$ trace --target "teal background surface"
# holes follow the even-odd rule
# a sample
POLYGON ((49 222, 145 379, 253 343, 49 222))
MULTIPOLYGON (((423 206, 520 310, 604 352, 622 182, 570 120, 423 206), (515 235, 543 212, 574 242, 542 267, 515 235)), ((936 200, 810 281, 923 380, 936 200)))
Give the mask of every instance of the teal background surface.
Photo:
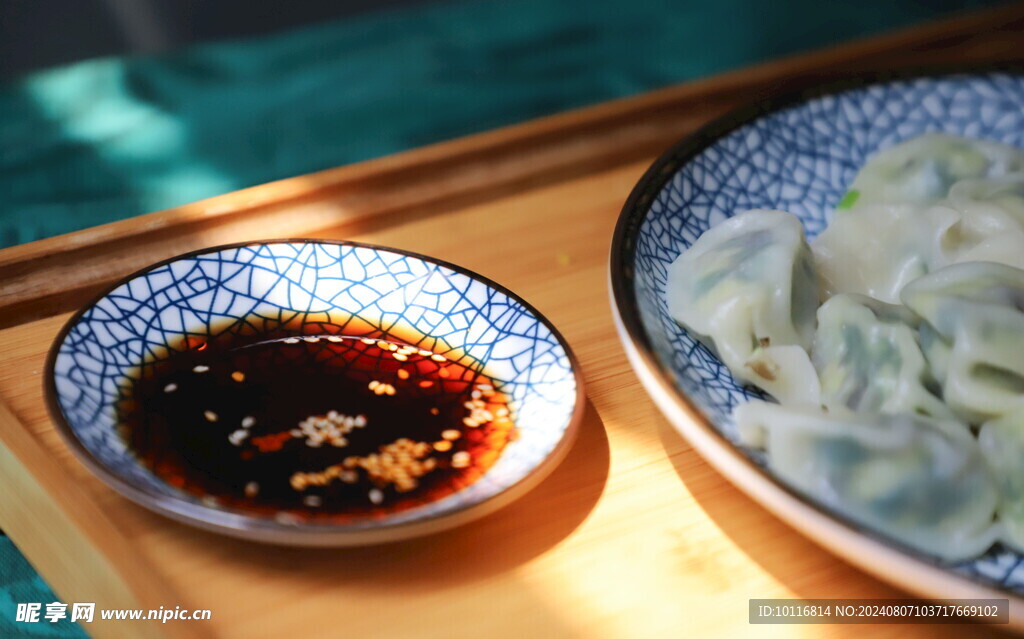
POLYGON ((0 88, 0 248, 165 208, 268 181, 335 166, 639 92, 930 18, 945 12, 985 4, 981 0, 821 2, 817 0, 779 0, 770 3, 747 0, 686 1, 524 0, 509 2, 477 1, 433 4, 374 14, 249 40, 208 44, 161 56, 98 59, 37 73, 0 88))
MULTIPOLYGON (((934 18, 955 11, 993 4, 984 0, 862 1, 854 3, 824 3, 819 0, 718 0, 714 2, 651 0, 536 0, 502 1, 464 0, 386 11, 252 39, 199 45, 157 56, 96 59, 35 73, 0 86, 0 248, 182 204, 260 183, 332 167, 652 89, 934 18)), ((81 627, 68 622, 15 623, 16 602, 53 602, 56 597, 6 538, 0 538, 0 637, 81 637, 81 627)))

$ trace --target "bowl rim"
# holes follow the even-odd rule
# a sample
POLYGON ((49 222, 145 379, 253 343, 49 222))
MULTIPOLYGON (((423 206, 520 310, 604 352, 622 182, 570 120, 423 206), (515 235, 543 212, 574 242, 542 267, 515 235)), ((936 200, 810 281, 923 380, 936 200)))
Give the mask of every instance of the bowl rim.
POLYGON ((751 498, 804 535, 867 572, 904 589, 937 598, 950 598, 950 591, 963 597, 1009 598, 1014 618, 1024 614, 1024 594, 970 575, 951 571, 952 565, 886 537, 800 494, 750 459, 709 420, 683 390, 676 386, 673 373, 659 360, 641 320, 632 265, 636 254, 636 237, 652 203, 683 166, 724 137, 760 119, 816 99, 879 85, 920 80, 950 80, 959 77, 1024 76, 1024 63, 997 63, 932 66, 841 77, 747 103, 709 121, 665 150, 642 175, 624 203, 615 226, 609 254, 609 290, 612 313, 618 333, 629 360, 640 381, 674 429, 687 440, 713 468, 751 498))
POLYGON ((281 238, 244 241, 200 248, 155 262, 118 279, 90 298, 61 327, 48 350, 43 371, 44 401, 57 433, 76 458, 102 482, 126 498, 148 509, 195 527, 251 541, 298 546, 356 546, 403 540, 445 530, 487 515, 520 498, 534 488, 562 462, 577 437, 585 413, 586 397, 580 364, 568 342, 551 321, 530 303, 506 287, 485 276, 451 262, 412 251, 359 241, 310 238, 281 238), (55 364, 62 345, 70 332, 88 311, 119 287, 150 272, 178 261, 233 249, 274 244, 343 246, 396 254, 445 268, 482 283, 519 304, 549 331, 566 354, 575 383, 575 395, 570 417, 553 449, 522 477, 509 486, 483 499, 459 505, 406 522, 390 523, 385 520, 366 520, 351 524, 284 523, 273 518, 258 517, 238 511, 222 510, 169 495, 158 494, 124 480, 91 453, 75 434, 60 408, 56 387, 55 364))

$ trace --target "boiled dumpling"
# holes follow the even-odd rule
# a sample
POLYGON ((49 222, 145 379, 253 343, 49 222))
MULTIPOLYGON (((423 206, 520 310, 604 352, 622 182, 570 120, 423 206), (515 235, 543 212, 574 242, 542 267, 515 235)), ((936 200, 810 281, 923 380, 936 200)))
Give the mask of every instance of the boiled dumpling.
POLYGON ((932 133, 916 137, 879 152, 870 158, 858 173, 841 204, 841 208, 874 203, 885 204, 928 205, 946 197, 953 183, 963 179, 993 177, 1024 170, 1024 152, 1015 147, 986 140, 964 138, 940 133, 932 133))
POLYGON ((1024 408, 1024 271, 1006 265, 987 262, 971 262, 952 265, 913 282, 904 289, 902 296, 905 305, 926 321, 939 344, 933 344, 928 350, 930 361, 936 362, 945 401, 961 419, 976 423, 1024 408))
POLYGON ((829 225, 812 243, 817 268, 821 277, 822 297, 827 298, 838 293, 854 293, 866 295, 887 303, 899 304, 899 293, 905 285, 919 277, 948 264, 951 260, 942 243, 952 227, 960 221, 960 214, 950 207, 906 204, 867 204, 848 210, 838 210, 829 225))
MULTIPOLYGON (((984 140, 968 139, 942 134, 926 134, 877 153, 862 168, 835 212, 832 221, 812 244, 822 282, 823 298, 839 293, 861 293, 888 303, 899 303, 900 290, 911 281, 955 261, 990 259, 986 254, 1009 256, 1016 239, 987 234, 984 245, 972 223, 962 221, 962 207, 976 205, 980 200, 1002 202, 1006 185, 999 182, 1000 176, 1024 170, 1024 152, 1014 147, 984 140), (956 185, 960 180, 997 180, 982 186, 956 185)), ((976 213, 971 217, 982 223, 986 217, 976 213)))
POLYGON ((903 307, 885 304, 864 296, 841 294, 830 298, 817 312, 818 326, 812 351, 812 360, 818 373, 821 387, 821 403, 832 412, 840 411, 898 413, 905 412, 949 419, 953 418, 951 411, 927 386, 931 382, 927 364, 917 340, 916 318, 903 307))
POLYGON ((960 181, 951 188, 946 204, 957 211, 961 217, 960 221, 949 229, 945 242, 953 262, 988 261, 1006 264, 1024 269, 1024 172, 1000 177, 960 181))
POLYGON ((670 315, 716 353, 738 379, 760 386, 782 401, 817 401, 817 380, 806 351, 813 338, 816 306, 818 302, 816 276, 811 255, 799 219, 783 211, 755 210, 736 215, 709 229, 670 266, 668 277, 667 297, 670 315))
POLYGON ((971 558, 986 550, 996 538, 999 529, 992 524, 997 504, 997 490, 974 437, 963 425, 908 414, 892 415, 834 415, 804 407, 788 407, 754 400, 736 408, 735 419, 745 442, 766 449, 770 470, 786 484, 854 520, 907 545, 949 561, 971 558))
POLYGON ((999 517, 1004 541, 1019 551, 1024 552, 1024 462, 1024 411, 1018 411, 984 424, 979 433, 978 440, 981 449, 996 481, 997 488, 1000 495, 999 517))

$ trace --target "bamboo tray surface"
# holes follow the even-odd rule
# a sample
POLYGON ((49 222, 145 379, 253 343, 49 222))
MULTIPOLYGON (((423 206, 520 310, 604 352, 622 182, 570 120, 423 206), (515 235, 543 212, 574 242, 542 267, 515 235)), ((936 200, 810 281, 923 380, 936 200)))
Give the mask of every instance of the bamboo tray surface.
POLYGON ((277 182, 174 209, 0 251, 0 481, 7 487, 0 502, 0 523, 64 601, 95 601, 100 608, 209 608, 213 619, 206 622, 96 622, 84 628, 96 637, 540 637, 799 636, 975 636, 994 632, 984 626, 749 626, 749 598, 885 598, 903 594, 842 562, 787 527, 720 477, 666 424, 633 375, 617 340, 607 300, 607 253, 614 223, 629 191, 657 153, 710 119, 753 99, 867 72, 935 64, 1024 61, 1024 7, 1016 6, 959 18, 373 161, 277 182), (112 281, 152 262, 186 251, 228 242, 302 236, 371 242, 432 255, 479 272, 519 293, 557 325, 580 359, 589 400, 578 442, 554 474, 517 503, 479 521, 429 538, 359 549, 291 549, 241 542, 180 525, 129 503, 89 474, 59 441, 44 407, 41 378, 45 354, 70 312, 112 281))

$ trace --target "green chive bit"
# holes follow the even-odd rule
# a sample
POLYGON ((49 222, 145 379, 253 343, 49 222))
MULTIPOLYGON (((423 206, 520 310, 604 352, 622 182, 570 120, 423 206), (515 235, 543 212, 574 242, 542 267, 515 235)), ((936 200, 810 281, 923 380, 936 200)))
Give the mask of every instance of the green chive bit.
POLYGON ((835 208, 838 210, 842 210, 851 208, 859 198, 860 194, 859 190, 852 190, 847 192, 835 208))

